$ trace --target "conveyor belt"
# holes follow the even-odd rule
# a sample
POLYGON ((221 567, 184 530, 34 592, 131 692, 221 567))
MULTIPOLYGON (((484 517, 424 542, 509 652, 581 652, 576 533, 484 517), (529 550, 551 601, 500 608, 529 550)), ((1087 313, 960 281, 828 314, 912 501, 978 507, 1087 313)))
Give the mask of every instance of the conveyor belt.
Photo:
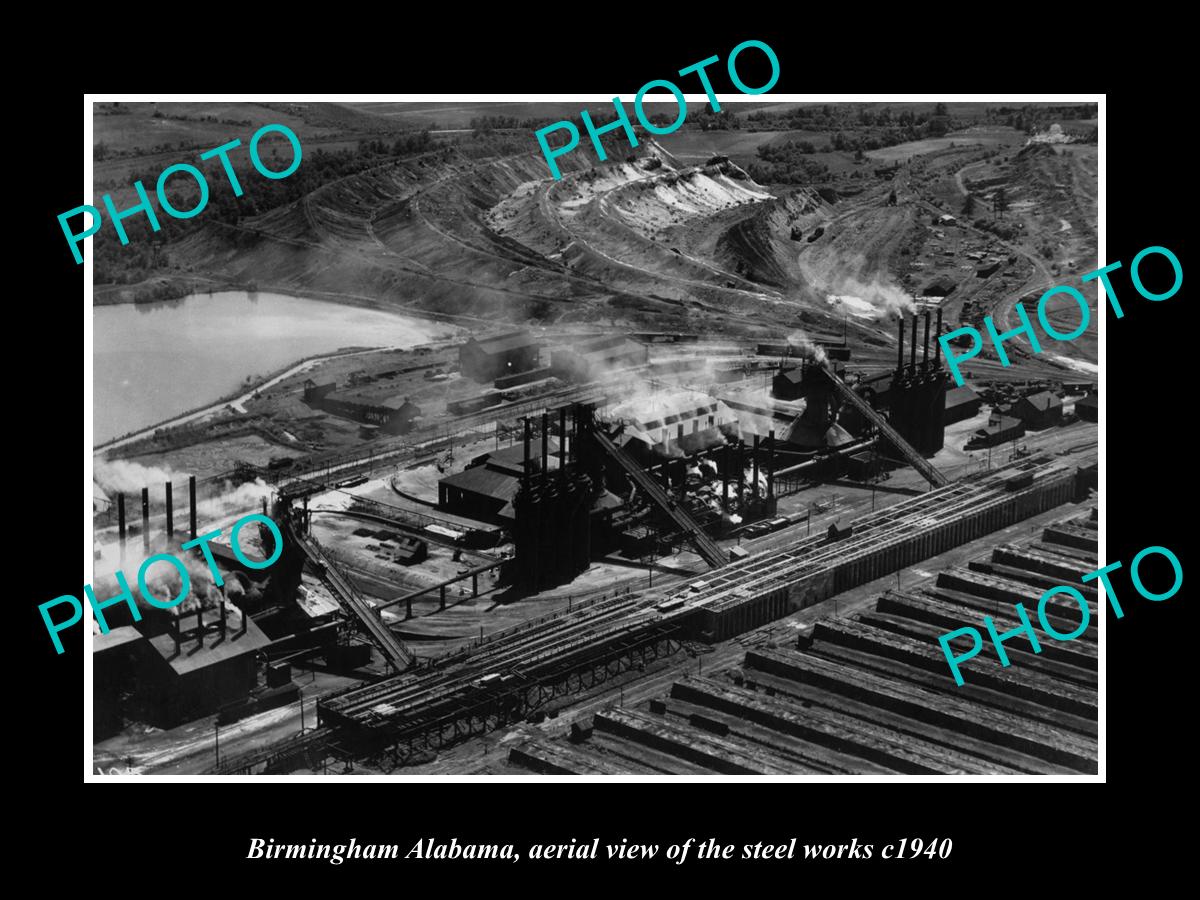
POLYGON ((416 656, 390 630, 382 621, 377 613, 350 582, 324 554, 315 540, 297 534, 289 519, 287 525, 290 534, 297 544, 317 567, 326 583, 333 589, 345 609, 354 614, 397 671, 407 668, 414 662, 416 656))
POLYGON ((935 468, 918 452, 875 410, 836 375, 828 369, 821 367, 822 371, 842 397, 872 423, 887 440, 895 446, 900 454, 931 484, 938 488, 947 484, 949 480, 935 468))
POLYGON ((656 481, 631 457, 607 437, 600 429, 596 428, 592 431, 596 442, 626 473, 634 482, 662 511, 666 513, 694 546, 701 557, 714 569, 723 566, 727 560, 718 544, 708 536, 682 505, 673 501, 656 481))

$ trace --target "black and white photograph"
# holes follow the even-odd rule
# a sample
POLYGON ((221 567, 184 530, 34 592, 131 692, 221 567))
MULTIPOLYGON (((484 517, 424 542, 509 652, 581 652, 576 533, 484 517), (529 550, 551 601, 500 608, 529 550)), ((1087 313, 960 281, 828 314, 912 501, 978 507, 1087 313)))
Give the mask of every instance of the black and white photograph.
MULTIPOLYGON (((1101 318, 1117 341, 1102 277, 1103 95, 812 98, 729 86, 721 59, 718 104, 689 75, 678 103, 663 86, 613 101, 376 94, 265 100, 94 94, 87 105, 91 198, 61 221, 63 257, 89 274, 92 575, 87 591, 43 606, 46 646, 86 642, 91 776, 178 779, 643 779, 751 776, 901 780, 915 776, 1100 777, 1100 624, 1106 600, 1100 539, 1101 318)), ((1174 257, 1156 252, 1111 274, 1125 306, 1146 305, 1129 284, 1131 268, 1151 293, 1169 290, 1174 257)), ((1168 561, 1146 558, 1146 585, 1162 594, 1170 585, 1168 561)))

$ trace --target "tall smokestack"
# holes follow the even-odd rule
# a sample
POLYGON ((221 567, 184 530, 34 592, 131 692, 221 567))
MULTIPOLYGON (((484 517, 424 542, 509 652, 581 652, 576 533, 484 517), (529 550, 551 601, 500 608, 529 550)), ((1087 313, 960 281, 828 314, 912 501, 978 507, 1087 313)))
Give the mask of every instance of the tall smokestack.
POLYGON ((142 514, 143 546, 146 553, 149 554, 150 544, 149 519, 149 491, 147 487, 143 487, 142 492, 142 514))
POLYGON ((179 615, 171 615, 171 633, 174 643, 174 648, 175 656, 179 654, 181 647, 180 630, 179 615))
POLYGON ((915 369, 916 364, 917 340, 918 316, 914 313, 912 320, 910 355, 910 366, 915 369))
POLYGON ((523 459, 523 469, 522 480, 527 486, 529 478, 530 462, 531 440, 531 422, 529 417, 524 417, 524 431, 523 446, 524 450, 523 459))
POLYGON ((541 470, 544 475, 548 470, 548 443, 549 421, 549 414, 544 412, 542 416, 541 429, 541 470))
POLYGON ((901 313, 898 319, 898 348, 897 371, 903 369, 904 349, 904 327, 903 314, 901 313))
POLYGON ((927 309, 924 315, 923 350, 922 362, 925 367, 928 368, 929 350, 930 326, 931 322, 931 313, 927 309))
POLYGON ((559 449, 558 454, 560 474, 565 478, 565 473, 567 436, 566 423, 567 411, 565 406, 560 408, 559 437, 559 449))
POLYGON ((759 455, 760 437, 756 432, 753 439, 753 497, 758 500, 759 494, 759 455))
POLYGON ((196 478, 193 474, 189 478, 189 502, 190 538, 195 541, 197 534, 197 519, 196 478))
POLYGON ((225 639, 227 628, 227 614, 226 601, 222 600, 220 603, 220 618, 219 622, 221 639, 225 639))
POLYGON ((736 459, 737 489, 739 512, 743 510, 744 500, 744 461, 743 457, 744 441, 739 439, 737 446, 736 459))
POLYGON ((197 626, 197 632, 198 646, 203 648, 204 642, 203 609, 202 605, 198 605, 196 610, 197 626))
POLYGON ((125 554, 126 532, 125 498, 123 493, 117 493, 117 500, 118 523, 119 543, 119 550, 120 560, 123 565, 125 554))
POLYGON ((773 498, 774 494, 774 460, 775 438, 775 430, 769 431, 769 441, 767 475, 767 494, 768 498, 773 498))
POLYGON ((722 446, 722 507, 727 513, 729 508, 729 483, 730 461, 730 447, 728 443, 722 446))
POLYGON ((934 368, 940 368, 940 338, 942 331, 942 320, 943 312, 940 306, 937 311, 936 328, 934 339, 934 368))
POLYGON ((166 532, 169 539, 174 537, 172 484, 169 480, 165 485, 166 526, 166 532))

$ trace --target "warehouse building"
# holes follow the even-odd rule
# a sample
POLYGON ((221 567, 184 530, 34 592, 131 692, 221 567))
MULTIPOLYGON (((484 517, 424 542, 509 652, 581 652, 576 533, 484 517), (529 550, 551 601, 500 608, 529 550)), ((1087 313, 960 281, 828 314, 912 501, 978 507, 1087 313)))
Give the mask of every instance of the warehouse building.
POLYGON ((786 371, 781 369, 774 378, 772 384, 772 396, 777 399, 791 401, 803 398, 804 390, 802 386, 804 378, 804 371, 800 366, 786 371))
POLYGON ((493 381, 497 378, 531 370, 539 367, 541 346, 528 332, 519 331, 486 338, 478 341, 473 337, 460 347, 460 369, 463 375, 481 383, 493 381))
MULTIPOLYGON (((450 513, 472 519, 510 523, 516 518, 512 502, 519 488, 524 466, 524 447, 518 445, 476 457, 465 470, 439 480, 439 508, 450 513)), ((554 438, 547 438, 548 470, 556 469, 558 441, 554 438)), ((541 461, 535 456, 529 462, 532 473, 541 471, 541 461)))
POLYGON ((271 641, 250 617, 233 604, 222 600, 218 605, 177 616, 159 616, 141 621, 142 630, 129 626, 114 628, 106 635, 94 635, 93 659, 95 668, 98 734, 113 734, 121 727, 122 707, 136 718, 164 728, 211 713, 226 704, 243 700, 257 687, 259 658, 271 641), (135 686, 132 696, 124 700, 119 695, 131 685, 135 686))
POLYGON ((364 391, 347 392, 335 390, 336 384, 317 384, 310 379, 304 384, 304 399, 309 405, 327 412, 378 428, 392 434, 404 434, 411 430, 415 419, 421 415, 421 409, 407 397, 372 396, 364 391))
POLYGON ((1049 427, 1059 424, 1062 419, 1063 405, 1061 399, 1049 391, 1042 391, 1023 397, 1013 405, 1013 414, 1022 420, 1027 427, 1037 429, 1049 427))
POLYGON ((624 369, 647 364, 649 360, 648 346, 630 340, 622 335, 611 335, 592 339, 569 347, 553 350, 551 357, 551 369, 556 376, 564 379, 584 382, 594 380, 615 369, 624 369))
POLYGON ((1025 425, 1020 419, 999 415, 993 415, 986 427, 976 430, 964 446, 967 450, 997 446, 1024 436, 1025 432, 1025 425))
POLYGON ((945 405, 944 424, 949 425, 972 418, 980 412, 982 400, 973 389, 964 385, 947 391, 945 405))

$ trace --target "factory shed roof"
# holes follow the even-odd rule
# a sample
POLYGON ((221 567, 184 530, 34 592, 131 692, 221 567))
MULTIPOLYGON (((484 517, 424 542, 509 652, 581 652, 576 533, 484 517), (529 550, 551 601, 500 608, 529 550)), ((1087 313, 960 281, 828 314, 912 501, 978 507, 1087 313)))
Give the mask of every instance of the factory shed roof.
POLYGON ((1019 419, 1001 415, 991 419, 985 428, 978 429, 975 434, 995 434, 1007 432, 1016 429, 1023 429, 1023 422, 1019 419))
POLYGON ((800 367, 781 372, 781 376, 790 382, 797 385, 801 383, 803 379, 804 370, 800 367))
POLYGON ((536 339, 526 331, 519 331, 490 337, 480 340, 474 341, 478 348, 485 353, 494 354, 537 344, 536 339))
POLYGON ((642 346, 628 340, 624 335, 618 334, 592 338, 572 345, 572 349, 581 354, 589 354, 621 346, 625 344, 631 344, 636 347, 642 346))
POLYGON ((196 619, 195 613, 182 615, 178 620, 181 633, 178 654, 174 638, 168 631, 148 639, 152 646, 180 676, 265 648, 272 642, 248 616, 245 622, 246 631, 242 632, 242 614, 235 608, 231 608, 224 638, 216 626, 219 619, 219 611, 210 609, 204 611, 205 632, 202 641, 198 641, 195 631, 196 619))
POLYGON ((415 414, 419 414, 419 408, 416 404, 412 403, 408 397, 398 397, 398 396, 375 401, 375 405, 394 410, 404 410, 409 407, 415 414))
MULTIPOLYGON (((518 444, 499 450, 491 451, 474 458, 471 467, 486 465, 496 469, 508 471, 519 476, 524 468, 524 444, 518 444)), ((530 451, 531 471, 540 470, 540 439, 532 441, 530 451)), ((550 436, 547 441, 549 460, 549 468, 555 468, 557 464, 556 454, 559 448, 558 439, 550 436)))
POLYGON ((1042 391, 1025 396, 1023 400, 1038 410, 1046 411, 1058 407, 1062 407, 1062 401, 1055 395, 1048 391, 1042 391))
POLYGON ((1077 411, 1082 408, 1093 410, 1098 410, 1098 395, 1094 394, 1090 394, 1075 401, 1074 407, 1077 411))
POLYGON ((495 470, 486 466, 475 466, 441 479, 441 484, 506 502, 511 500, 515 495, 519 486, 519 478, 511 473, 495 470))
POLYGON ((959 405, 972 403, 981 401, 979 396, 972 388, 965 386, 960 386, 947 391, 945 404, 947 408, 959 405))
POLYGON ((719 429, 713 428, 707 428, 696 432, 685 433, 682 437, 677 438, 676 442, 681 450, 686 453, 695 453, 712 446, 726 444, 725 439, 719 429))

